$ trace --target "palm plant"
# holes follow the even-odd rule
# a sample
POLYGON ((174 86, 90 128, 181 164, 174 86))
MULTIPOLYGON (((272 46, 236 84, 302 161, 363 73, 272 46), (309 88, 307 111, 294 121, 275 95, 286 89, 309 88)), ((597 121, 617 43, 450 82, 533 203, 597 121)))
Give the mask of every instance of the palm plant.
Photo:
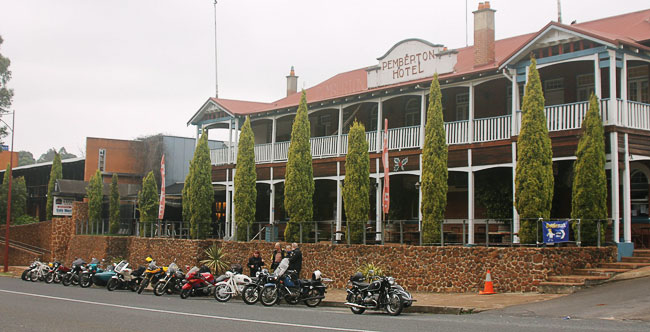
POLYGON ((387 274, 386 273, 385 269, 381 266, 377 264, 371 263, 363 263, 358 269, 358 271, 362 273, 366 279, 370 277, 371 276, 384 276, 387 274))
POLYGON ((207 259, 202 260, 199 262, 201 265, 205 265, 213 271, 216 276, 220 274, 228 269, 230 263, 226 259, 227 255, 222 248, 214 244, 214 245, 205 250, 204 252, 207 257, 207 259))

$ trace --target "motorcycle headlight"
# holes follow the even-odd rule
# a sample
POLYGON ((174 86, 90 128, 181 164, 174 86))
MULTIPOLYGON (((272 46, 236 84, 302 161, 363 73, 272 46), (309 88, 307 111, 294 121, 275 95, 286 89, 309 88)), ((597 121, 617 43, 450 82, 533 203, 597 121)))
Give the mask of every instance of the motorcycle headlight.
POLYGON ((388 282, 390 285, 394 285, 395 283, 395 279, 392 277, 388 277, 388 282))

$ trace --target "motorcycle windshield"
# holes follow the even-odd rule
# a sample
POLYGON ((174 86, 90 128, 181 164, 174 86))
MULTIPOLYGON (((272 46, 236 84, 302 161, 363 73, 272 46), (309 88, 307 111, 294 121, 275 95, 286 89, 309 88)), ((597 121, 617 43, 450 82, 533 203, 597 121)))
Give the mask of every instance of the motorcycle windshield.
POLYGON ((187 272, 186 277, 187 278, 189 278, 190 275, 199 271, 199 268, 195 266, 187 272))
POLYGON ((124 260, 122 260, 116 265, 114 271, 118 273, 122 272, 128 265, 128 262, 124 260))
POLYGON ((284 257, 274 272, 273 275, 277 277, 281 276, 285 273, 288 268, 289 264, 289 259, 284 257))
POLYGON ((178 270, 178 266, 174 263, 171 263, 168 267, 167 272, 171 273, 172 274, 173 274, 178 270))
POLYGON ((82 259, 78 258, 79 259, 74 260, 72 263, 73 266, 77 266, 82 265, 87 263, 82 259))
POLYGON ((96 265, 100 263, 100 261, 96 258, 92 258, 91 262, 90 263, 90 264, 94 264, 96 265))

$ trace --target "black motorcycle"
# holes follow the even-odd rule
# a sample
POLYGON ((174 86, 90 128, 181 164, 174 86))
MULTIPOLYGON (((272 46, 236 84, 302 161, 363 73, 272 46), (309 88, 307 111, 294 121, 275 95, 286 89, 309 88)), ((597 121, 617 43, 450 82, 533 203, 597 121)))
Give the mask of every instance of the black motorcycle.
POLYGON ((321 272, 317 270, 312 275, 312 279, 298 279, 295 271, 287 271, 288 263, 288 259, 284 258, 274 273, 269 277, 260 294, 260 299, 263 305, 267 306, 271 306, 283 299, 290 304, 297 304, 302 301, 309 307, 317 307, 325 297, 326 288, 321 277, 321 272))
POLYGON ((264 287, 267 283, 270 275, 267 269, 263 269, 257 272, 255 277, 251 278, 252 282, 244 287, 242 291, 242 299, 245 303, 250 305, 254 304, 259 300, 261 292, 264 287))
POLYGON ((345 305, 349 306, 351 310, 354 314, 361 314, 366 310, 385 310, 391 315, 396 316, 400 314, 405 306, 405 300, 409 305, 414 301, 407 292, 397 285, 393 277, 370 277, 370 283, 366 283, 364 275, 357 271, 350 279, 348 283, 347 296, 345 305), (402 298, 408 294, 408 300, 402 298))
POLYGON ((153 291, 156 296, 161 296, 166 293, 169 294, 180 293, 183 285, 184 274, 175 263, 171 263, 168 267, 166 274, 153 286, 153 291))
POLYGON ((65 286, 74 285, 79 285, 82 273, 86 270, 86 262, 82 259, 77 259, 72 262, 70 271, 66 273, 62 280, 62 284, 65 286))

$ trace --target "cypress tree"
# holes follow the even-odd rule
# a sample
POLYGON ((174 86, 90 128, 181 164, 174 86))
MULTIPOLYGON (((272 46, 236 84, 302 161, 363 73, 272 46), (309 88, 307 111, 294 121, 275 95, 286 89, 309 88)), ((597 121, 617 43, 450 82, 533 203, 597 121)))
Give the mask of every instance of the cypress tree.
POLYGON ((248 226, 255 220, 257 194, 256 185, 257 176, 255 166, 254 143, 254 134, 251 128, 250 119, 247 117, 242 128, 239 140, 236 169, 236 173, 234 179, 235 192, 234 197, 235 211, 237 226, 237 240, 242 241, 247 239, 248 226))
POLYGON ((99 169, 95 173, 91 178, 89 184, 87 188, 87 194, 89 202, 88 205, 88 213, 90 222, 96 222, 101 221, 102 210, 103 192, 103 183, 101 173, 99 169))
POLYGON ((109 216, 109 228, 111 234, 118 234, 120 227, 120 197, 118 189, 118 175, 115 173, 113 173, 110 187, 109 216))
POLYGON ((55 188, 56 179, 57 180, 62 178, 62 167, 61 158, 60 154, 54 152, 54 159, 51 168, 48 185, 47 199, 46 210, 47 220, 51 220, 53 216, 53 196, 52 194, 55 188))
POLYGON ((284 204, 289 217, 289 221, 285 230, 285 241, 290 242, 297 242, 300 238, 300 224, 303 223, 303 240, 306 240, 310 227, 304 222, 310 222, 313 218, 313 200, 314 187, 311 150, 310 137, 310 123, 308 118, 306 94, 303 89, 296 116, 293 123, 286 167, 284 204))
POLYGON ((427 111, 427 120, 425 128, 425 138, 422 156, 422 181, 421 185, 422 197, 421 208, 422 218, 423 243, 440 243, 440 226, 443 221, 447 202, 448 178, 448 171, 447 167, 448 155, 442 110, 442 97, 437 72, 433 78, 430 89, 429 100, 427 111))
MULTIPOLYGON (((577 159, 574 165, 574 177, 572 191, 572 209, 571 218, 576 219, 581 219, 581 242, 588 244, 596 244, 598 235, 603 241, 605 227, 601 227, 601 235, 597 234, 596 219, 607 219, 607 182, 605 168, 605 142, 604 131, 600 114, 598 98, 592 93, 588 110, 582 125, 582 132, 577 149, 577 159)), ((577 231, 577 223, 573 223, 573 229, 577 231)))
POLYGON ((188 220, 185 212, 189 213, 190 231, 191 238, 202 238, 206 236, 210 229, 212 206, 214 199, 214 195, 211 182, 211 168, 210 153, 208 145, 208 137, 205 131, 201 136, 195 150, 193 158, 190 164, 190 169, 185 181, 184 191, 186 195, 183 199, 183 209, 184 219, 188 220))
POLYGON ((343 190, 344 207, 346 215, 348 232, 350 233, 350 240, 354 243, 359 243, 363 242, 364 226, 368 219, 368 215, 370 207, 369 200, 369 171, 370 173, 369 162, 368 143, 365 136, 365 127, 360 123, 355 120, 348 134, 348 154, 346 155, 345 168, 346 172, 343 190))
POLYGON ((515 185, 515 204, 522 221, 519 234, 523 243, 534 243, 536 239, 536 220, 541 217, 547 220, 550 216, 554 185, 551 142, 546 124, 546 118, 544 110, 545 103, 539 74, 536 68, 536 60, 532 58, 523 100, 521 129, 517 144, 517 159, 515 185))
POLYGON ((151 223, 157 220, 159 204, 158 188, 153 171, 150 171, 143 180, 142 188, 138 195, 138 203, 140 215, 140 229, 142 234, 146 228, 146 223, 151 223))

